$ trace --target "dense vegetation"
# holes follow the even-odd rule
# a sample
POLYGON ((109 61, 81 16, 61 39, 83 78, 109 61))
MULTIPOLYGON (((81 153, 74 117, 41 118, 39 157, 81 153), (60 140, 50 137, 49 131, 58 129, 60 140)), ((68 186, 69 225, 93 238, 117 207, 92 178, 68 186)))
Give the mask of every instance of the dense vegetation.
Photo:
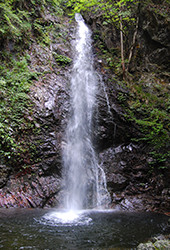
MULTIPOLYGON (((30 154, 34 155, 35 146, 29 141, 27 135, 30 133, 37 133, 38 131, 31 117, 32 111, 32 104, 28 94, 30 85, 38 76, 37 72, 32 72, 29 68, 29 57, 24 51, 29 48, 33 41, 40 42, 46 46, 50 46, 50 40, 49 33, 53 27, 51 23, 43 17, 47 11, 54 15, 63 15, 63 7, 72 17, 75 12, 88 13, 101 17, 103 26, 108 27, 115 27, 120 34, 120 44, 119 48, 106 49, 104 42, 99 39, 99 34, 95 31, 94 38, 107 65, 114 74, 113 78, 111 82, 117 81, 128 90, 128 94, 119 93, 118 97, 120 104, 126 109, 126 119, 131 121, 136 124, 140 132, 140 137, 132 139, 151 145, 152 149, 150 153, 154 159, 151 164, 160 168, 164 168, 168 155, 168 140, 169 136, 168 131, 168 96, 166 80, 160 78, 161 68, 156 68, 150 83, 139 77, 139 72, 132 74, 131 67, 132 61, 137 63, 138 55, 134 56, 134 51, 137 45, 136 39, 139 22, 138 14, 141 8, 150 8, 157 14, 166 18, 168 14, 167 6, 169 1, 150 1, 122 0, 117 1, 101 0, 81 0, 77 1, 71 0, 67 1, 57 0, 0 0, 0 45, 2 49, 0 53, 1 66, 0 67, 1 74, 0 79, 0 147, 1 161, 5 163, 7 161, 13 165, 23 166, 29 160, 33 158, 30 154), (23 154, 27 156, 24 163, 23 154)), ((61 62, 69 63, 72 61, 67 58, 56 56, 56 61, 61 62)))
POLYGON ((38 72, 32 72, 29 68, 30 59, 28 54, 23 52, 30 47, 32 42, 35 40, 39 43, 41 42, 44 46, 48 46, 50 42, 49 33, 52 28, 51 23, 47 20, 45 20, 44 16, 46 9, 54 15, 62 14, 62 9, 59 7, 61 2, 57 0, 37 1, 31 0, 27 1, 13 0, 2 0, 0 3, 0 13, 1 17, 0 24, 0 45, 2 49, 0 53, 0 58, 1 62, 0 69, 1 74, 0 79, 0 147, 1 163, 7 163, 18 168, 24 168, 33 161, 34 155, 36 149, 35 145, 37 142, 31 142, 30 134, 38 133, 39 128, 36 128, 34 119, 32 117, 33 109, 33 105, 28 94, 30 86, 34 79, 38 79, 38 72))

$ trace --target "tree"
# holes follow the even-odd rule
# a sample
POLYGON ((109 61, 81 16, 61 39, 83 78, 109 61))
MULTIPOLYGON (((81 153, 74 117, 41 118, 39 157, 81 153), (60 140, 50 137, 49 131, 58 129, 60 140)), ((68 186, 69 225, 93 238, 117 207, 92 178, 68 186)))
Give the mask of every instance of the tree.
POLYGON ((121 56, 121 60, 123 75, 124 80, 126 77, 126 72, 124 54, 124 37, 125 29, 127 25, 127 23, 135 23, 136 20, 136 27, 134 33, 132 44, 129 54, 129 58, 128 63, 129 64, 131 60, 136 38, 139 19, 137 17, 135 21, 134 14, 134 8, 137 4, 140 1, 132 0, 115 0, 114 2, 110 0, 80 0, 76 1, 74 0, 70 0, 67 2, 67 6, 72 8, 72 12, 71 15, 74 15, 76 12, 91 11, 95 13, 100 13, 107 22, 117 26, 119 28, 120 32, 120 40, 121 56))

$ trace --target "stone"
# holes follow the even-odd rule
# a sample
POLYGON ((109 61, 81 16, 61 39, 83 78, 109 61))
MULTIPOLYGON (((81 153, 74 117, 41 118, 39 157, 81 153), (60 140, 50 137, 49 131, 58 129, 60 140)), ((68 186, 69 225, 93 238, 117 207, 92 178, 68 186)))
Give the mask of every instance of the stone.
POLYGON ((153 242, 142 243, 137 246, 137 250, 146 250, 150 249, 151 250, 160 249, 169 250, 170 248, 170 240, 164 239, 162 240, 157 240, 153 242))
POLYGON ((142 211, 144 209, 144 205, 142 199, 137 198, 133 196, 131 197, 124 198, 121 202, 120 201, 119 207, 124 210, 131 211, 142 211))
POLYGON ((120 174, 110 174, 107 178, 107 183, 108 187, 112 187, 112 191, 114 192, 119 191, 126 187, 127 183, 127 179, 123 176, 120 174))
POLYGON ((140 250, 155 250, 154 245, 150 242, 148 243, 142 243, 138 245, 137 249, 140 250))
POLYGON ((0 165, 0 188, 1 188, 7 183, 10 171, 10 168, 5 165, 0 165))

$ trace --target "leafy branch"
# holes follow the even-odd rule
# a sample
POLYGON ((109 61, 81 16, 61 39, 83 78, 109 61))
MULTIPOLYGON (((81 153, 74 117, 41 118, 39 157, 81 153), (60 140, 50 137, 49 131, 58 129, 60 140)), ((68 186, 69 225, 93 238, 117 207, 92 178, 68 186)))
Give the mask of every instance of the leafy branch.
POLYGON ((136 26, 134 32, 133 39, 129 55, 128 65, 129 65, 131 60, 135 43, 138 27, 139 19, 135 17, 135 11, 138 5, 139 1, 133 0, 117 0, 113 2, 114 1, 106 0, 88 0, 90 1, 85 0, 73 1, 75 0, 70 0, 68 1, 67 2, 67 6, 72 8, 71 16, 72 16, 77 12, 81 12, 90 11, 99 14, 103 17, 106 24, 109 23, 115 26, 115 25, 119 28, 120 32, 120 42, 121 58, 121 62, 123 74, 123 77, 125 80, 126 76, 126 71, 124 55, 124 35, 127 24, 132 23, 134 24, 136 21, 136 26))

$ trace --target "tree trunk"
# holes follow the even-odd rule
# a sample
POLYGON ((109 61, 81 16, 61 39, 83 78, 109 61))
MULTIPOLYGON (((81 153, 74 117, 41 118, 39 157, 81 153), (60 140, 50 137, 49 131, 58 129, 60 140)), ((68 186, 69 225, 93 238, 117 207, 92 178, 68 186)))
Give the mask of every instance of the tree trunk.
POLYGON ((120 15, 120 38, 121 52, 121 61, 123 73, 123 77, 124 81, 126 77, 125 69, 124 54, 123 39, 123 29, 122 22, 122 18, 120 15))
POLYGON ((129 54, 128 64, 128 68, 129 70, 129 66, 132 58, 133 50, 135 45, 137 33, 139 21, 139 17, 137 17, 136 26, 135 31, 133 37, 132 44, 129 54))

